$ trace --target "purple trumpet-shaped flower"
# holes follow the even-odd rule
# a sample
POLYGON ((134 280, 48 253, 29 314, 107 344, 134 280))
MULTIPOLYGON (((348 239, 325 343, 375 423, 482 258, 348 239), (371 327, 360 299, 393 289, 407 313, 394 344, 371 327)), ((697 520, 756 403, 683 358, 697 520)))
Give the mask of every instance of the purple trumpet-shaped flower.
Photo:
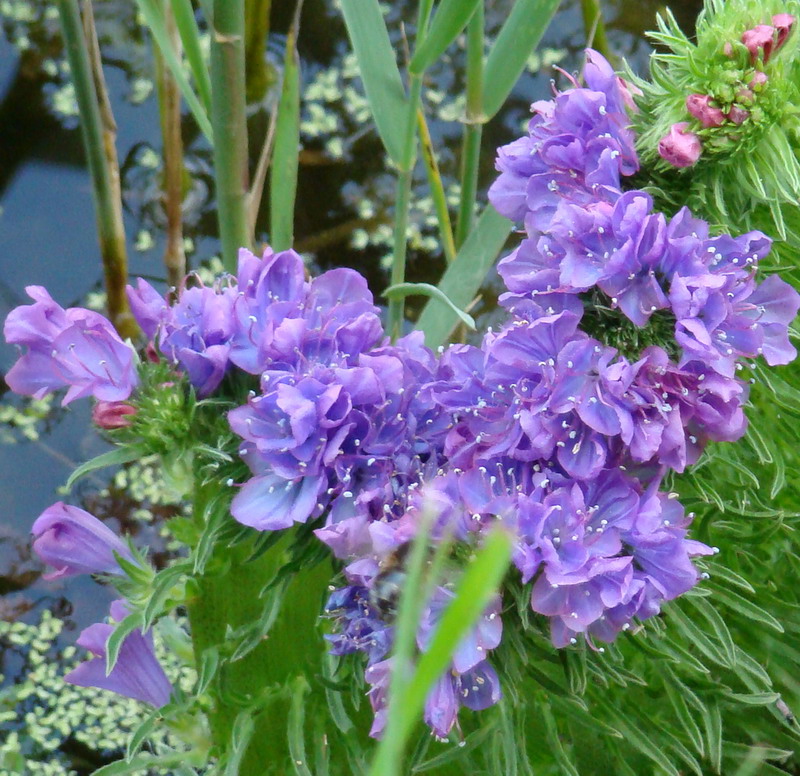
POLYGON ((766 25, 760 24, 751 29, 746 30, 742 35, 741 40, 750 53, 751 61, 754 64, 760 57, 765 65, 768 62, 776 46, 776 28, 770 25, 766 25))
POLYGON ((672 125, 668 133, 659 141, 658 148, 659 155, 674 167, 683 168, 693 166, 698 160, 702 152, 702 143, 699 137, 688 129, 688 122, 680 122, 672 125))
MULTIPOLYGON (((100 688, 147 703, 159 709, 169 702, 172 686, 155 654, 152 634, 144 635, 141 630, 135 629, 125 637, 119 652, 117 661, 110 673, 106 675, 106 654, 108 641, 114 629, 113 624, 97 623, 83 630, 77 641, 78 645, 90 651, 94 657, 87 662, 81 664, 65 676, 65 681, 78 686, 100 688)), ((119 623, 128 613, 123 600, 118 600, 111 603, 111 618, 119 623)))
POLYGON ((33 548, 42 561, 56 570, 43 576, 47 580, 83 574, 97 574, 102 573, 119 575, 124 574, 114 554, 134 562, 131 552, 118 536, 98 519, 80 508, 57 502, 45 510, 33 524, 32 531, 34 537, 33 548))
POLYGON ((777 38, 775 46, 776 51, 782 47, 793 29, 797 19, 791 14, 785 13, 781 13, 772 16, 771 23, 777 31, 777 38))
POLYGON ((30 285, 26 290, 35 303, 17 307, 9 313, 3 326, 6 342, 26 347, 26 351, 5 376, 6 383, 16 393, 40 398, 63 387, 69 389, 61 403, 65 406, 75 399, 91 396, 103 401, 120 401, 129 397, 138 382, 134 364, 135 353, 120 338, 109 321, 98 313, 80 308, 64 309, 53 300, 44 288, 30 285))

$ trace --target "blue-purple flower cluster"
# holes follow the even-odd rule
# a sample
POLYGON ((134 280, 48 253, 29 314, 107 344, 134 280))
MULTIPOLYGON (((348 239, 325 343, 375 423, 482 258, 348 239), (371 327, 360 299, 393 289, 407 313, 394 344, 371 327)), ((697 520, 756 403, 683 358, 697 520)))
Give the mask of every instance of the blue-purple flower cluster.
MULTIPOLYGON (((530 607, 549 621, 553 644, 609 642, 694 586, 701 577, 691 558, 715 551, 687 537, 692 515, 660 487, 667 470, 682 471, 697 460, 707 441, 734 441, 744 433, 748 383, 736 377, 743 360, 763 355, 769 365, 786 363, 796 356, 787 331, 800 306, 800 296, 775 275, 758 284, 754 274, 771 241, 759 232, 716 236, 685 208, 669 219, 654 210, 650 195, 623 185, 638 167, 628 115, 633 106, 629 88, 597 53, 589 51, 582 88, 577 83, 548 102, 535 103, 529 134, 501 149, 491 200, 501 213, 524 224, 526 238, 498 267, 508 291, 501 299, 510 315, 502 330, 486 334, 480 347, 454 344, 436 358, 418 332, 390 344, 363 277, 343 268, 308 279, 301 258, 291 250, 257 257, 243 249, 236 275, 184 288, 170 302, 142 280, 128 293, 135 317, 157 354, 184 373, 200 398, 224 390, 229 372, 246 372, 255 389, 227 417, 252 476, 237 486, 230 510, 238 521, 259 530, 276 530, 319 519, 316 535, 344 564, 345 586, 333 591, 325 608, 335 631, 328 636, 334 654, 364 653, 377 736, 383 729, 392 660, 394 602, 402 587, 402 557, 428 515, 434 514, 431 542, 447 534, 461 549, 478 547, 489 528, 504 524, 514 537, 513 563, 530 591, 530 607)), ((28 349, 6 378, 14 391, 38 395, 67 386, 66 400, 90 394, 100 401, 105 428, 126 425, 136 410, 136 378, 133 353, 99 315, 59 308, 42 289, 31 289, 35 304, 14 310, 6 322, 6 338, 28 349)), ((426 702, 425 720, 442 739, 456 726, 460 708, 483 709, 500 700, 500 684, 489 657, 502 638, 499 595, 459 648, 426 702)), ((125 545, 60 505, 55 520, 40 518, 36 547, 61 575, 88 571, 114 572, 125 545)), ((424 652, 450 598, 447 577, 424 604, 416 644, 424 652)), ((148 697, 158 706, 170 693, 158 676, 148 697)))

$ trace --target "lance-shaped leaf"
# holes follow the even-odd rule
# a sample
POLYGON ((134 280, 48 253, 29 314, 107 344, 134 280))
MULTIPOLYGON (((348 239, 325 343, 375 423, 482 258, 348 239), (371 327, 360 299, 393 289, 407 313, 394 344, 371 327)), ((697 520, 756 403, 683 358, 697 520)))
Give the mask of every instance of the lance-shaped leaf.
MULTIPOLYGON (((511 222, 489 205, 481 216, 453 262, 449 266, 438 286, 443 295, 458 309, 466 308, 475 296, 503 246, 511 230, 511 222)), ((444 343, 458 322, 458 317, 455 313, 430 300, 417 321, 417 329, 424 331, 427 346, 434 348, 444 343)))
POLYGON ((399 167, 403 165, 404 130, 408 111, 407 100, 395 57, 395 52, 390 41, 378 0, 340 0, 350 40, 359 65, 360 73, 367 97, 379 134, 390 157, 399 167))
POLYGON ((529 56, 540 40, 559 4, 559 0, 516 0, 493 45, 487 59, 484 72, 484 95, 483 112, 487 118, 493 117, 504 103, 522 72, 529 56))
POLYGON ((211 83, 208 67, 203 53, 199 30, 192 6, 191 0, 171 0, 171 5, 177 27, 189 66, 198 89, 199 95, 206 112, 210 111, 211 101, 211 83))
POLYGON ((441 0, 437 7, 436 13, 430 25, 424 41, 415 52, 409 64, 409 71, 418 76, 434 63, 463 30, 478 6, 484 0, 441 0))
POLYGON ((182 65, 175 53, 170 41, 163 10, 154 0, 137 0, 137 4, 144 18, 148 28, 158 46, 178 85, 199 127, 208 140, 213 144, 213 130, 206 110, 188 81, 182 65))

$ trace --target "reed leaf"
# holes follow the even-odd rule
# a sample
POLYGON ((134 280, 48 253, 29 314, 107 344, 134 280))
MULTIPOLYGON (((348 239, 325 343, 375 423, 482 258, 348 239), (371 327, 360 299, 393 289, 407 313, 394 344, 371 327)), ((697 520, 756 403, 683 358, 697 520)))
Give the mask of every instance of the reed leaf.
POLYGON ((416 49, 409 65, 409 71, 416 75, 420 75, 438 59, 462 31, 483 0, 441 0, 431 23, 424 42, 416 49))
POLYGON ((406 117, 408 113, 407 99, 395 57, 395 52, 390 41, 378 0, 341 0, 342 11, 350 40, 358 62, 362 81, 378 132, 389 156, 394 163, 402 167, 404 155, 406 117))
POLYGON ((487 118, 494 116, 505 102, 513 87, 523 71, 526 61, 544 33, 559 4, 559 0, 516 0, 491 49, 486 62, 484 74, 484 96, 483 111, 487 118))
MULTIPOLYGON (((454 260, 450 265, 438 285, 439 290, 460 310, 469 306, 494 263, 510 232, 511 224, 509 220, 499 215, 493 207, 488 206, 481 216, 454 260)), ((440 305, 429 300, 418 320, 416 328, 424 332, 428 347, 436 347, 445 342, 458 322, 458 317, 454 312, 442 309, 440 305)))
POLYGON ((202 51, 200 39, 200 33, 190 0, 170 0, 177 27, 188 63, 198 90, 200 99, 207 113, 211 111, 211 84, 208 65, 202 51))

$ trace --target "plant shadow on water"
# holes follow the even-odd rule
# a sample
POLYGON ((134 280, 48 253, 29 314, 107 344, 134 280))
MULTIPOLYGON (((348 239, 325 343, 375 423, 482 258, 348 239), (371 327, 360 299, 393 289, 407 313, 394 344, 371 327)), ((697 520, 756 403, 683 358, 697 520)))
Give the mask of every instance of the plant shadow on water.
MULTIPOLYGON (((101 287, 101 274, 91 194, 79 133, 61 62, 57 20, 48 1, 8 3, 0 54, 0 317, 24 300, 24 285, 46 285, 64 305, 91 302, 101 287)), ((302 142, 295 223, 297 248, 313 256, 313 269, 349 266, 363 272, 376 296, 388 285, 388 255, 394 180, 375 132, 359 110, 365 110, 348 52, 344 25, 330 2, 307 0, 299 42, 304 88, 302 142)), ((73 465, 103 451, 105 442, 89 430, 88 408, 76 405, 66 413, 50 402, 23 402, 0 392, 0 491, 4 506, 0 529, 0 621, 38 624, 45 609, 64 621, 68 639, 52 636, 57 651, 106 611, 112 593, 83 577, 53 582, 41 581, 41 568, 30 552, 28 534, 33 518, 55 499, 73 465)), ((97 2, 97 21, 119 135, 117 144, 122 166, 126 226, 131 274, 163 278, 164 218, 159 196, 160 140, 149 47, 128 0, 97 2)), ((137 464, 119 473, 97 472, 77 489, 82 505, 149 548, 157 566, 171 555, 159 527, 182 509, 153 484, 157 479, 148 467, 137 464)), ((493 149, 518 135, 533 100, 548 96, 553 63, 573 71, 586 42, 578 0, 566 0, 502 113, 485 127, 479 182, 483 193, 494 172, 493 149)), ((422 96, 447 189, 455 186, 461 126, 457 119, 463 108, 453 96, 463 93, 464 51, 460 49, 430 70, 422 96)), ((196 264, 217 251, 210 152, 190 119, 183 128, 191 183, 183 203, 190 261, 196 264)), ((660 4, 652 0, 608 0, 604 9, 612 49, 642 68, 649 53, 642 32, 651 27, 660 4)), ((432 206, 422 195, 425 174, 420 164, 415 179, 418 196, 413 200, 408 279, 436 283, 447 265, 436 244, 432 206)), ((72 734, 59 745, 64 759, 77 773, 89 772, 114 751, 98 754, 72 734)), ((27 662, 7 630, 0 633, 2 688, 17 685, 27 662)), ((271 66, 280 66, 293 5, 275 4, 267 56, 271 66)), ((253 155, 257 156, 274 96, 269 90, 262 105, 249 107, 253 155)), ((481 329, 494 320, 496 292, 490 279, 474 311, 481 329)), ((413 2, 391 3, 389 28, 396 33, 413 14, 413 2)), ((511 3, 507 0, 487 5, 487 29, 497 31, 511 3)), ((675 10, 683 26, 690 29, 700 4, 680 1, 675 10)), ((15 356, 12 347, 0 344, 0 374, 9 368, 15 356)), ((257 223, 257 239, 267 240, 265 217, 257 223)), ((402 39, 392 41, 402 51, 402 39)))

